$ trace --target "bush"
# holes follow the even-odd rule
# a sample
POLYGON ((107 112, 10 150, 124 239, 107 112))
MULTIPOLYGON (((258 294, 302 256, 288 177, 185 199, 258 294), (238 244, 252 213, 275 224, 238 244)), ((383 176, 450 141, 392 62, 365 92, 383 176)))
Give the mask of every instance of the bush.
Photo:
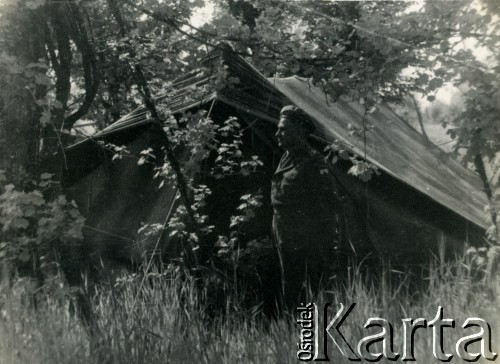
MULTIPOLYGON (((42 279, 49 274, 54 274, 57 270, 50 266, 55 264, 54 250, 55 252, 60 244, 72 245, 83 238, 82 231, 84 220, 74 201, 67 201, 64 195, 55 192, 58 183, 53 182, 50 174, 42 174, 39 182, 32 181, 30 189, 19 190, 12 184, 0 186, 0 222, 1 226, 0 247, 0 259, 2 263, 42 279)), ((4 177, 0 182, 6 182, 4 177)))

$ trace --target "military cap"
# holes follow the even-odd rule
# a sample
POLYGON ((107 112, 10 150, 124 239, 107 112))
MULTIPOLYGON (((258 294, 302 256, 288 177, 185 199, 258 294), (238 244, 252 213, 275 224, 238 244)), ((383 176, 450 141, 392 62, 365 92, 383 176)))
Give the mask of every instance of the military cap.
POLYGON ((280 117, 291 120, 299 124, 303 128, 304 128, 309 135, 315 131, 315 126, 309 115, 305 113, 302 109, 293 105, 287 105, 282 108, 280 112, 280 117))

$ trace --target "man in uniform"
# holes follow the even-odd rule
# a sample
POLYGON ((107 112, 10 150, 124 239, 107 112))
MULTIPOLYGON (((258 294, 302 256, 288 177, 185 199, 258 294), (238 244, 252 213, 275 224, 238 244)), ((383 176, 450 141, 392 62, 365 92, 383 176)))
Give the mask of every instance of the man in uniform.
POLYGON ((337 247, 337 221, 340 208, 336 193, 335 183, 328 166, 320 153, 310 147, 306 139, 314 130, 314 124, 305 112, 294 106, 286 106, 281 110, 279 126, 276 135, 279 146, 285 151, 272 179, 271 201, 273 208, 273 233, 280 259, 283 296, 285 305, 289 307, 295 305, 305 298, 304 282, 308 282, 313 291, 317 290, 322 280, 326 280, 338 263, 335 258, 337 247))

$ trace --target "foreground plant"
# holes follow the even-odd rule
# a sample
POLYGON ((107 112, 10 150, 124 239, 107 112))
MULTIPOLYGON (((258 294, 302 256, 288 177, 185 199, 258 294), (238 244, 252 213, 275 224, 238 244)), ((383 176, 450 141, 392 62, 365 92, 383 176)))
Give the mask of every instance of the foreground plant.
MULTIPOLYGON (((103 286, 97 289, 93 302, 97 320, 95 334, 90 336, 74 313, 69 296, 62 296, 57 299, 50 295, 41 300, 36 308, 23 298, 30 289, 27 279, 17 279, 10 287, 4 280, 0 286, 0 336, 0 360, 6 363, 104 363, 168 363, 232 363, 237 362, 260 363, 295 362, 300 333, 296 312, 285 313, 274 319, 262 315, 262 306, 245 307, 241 297, 232 287, 225 287, 225 294, 215 303, 220 307, 216 312, 209 303, 214 297, 207 284, 184 274, 173 266, 162 271, 153 270, 146 274, 123 274, 112 287, 103 286)), ((396 350, 403 347, 404 319, 422 317, 430 320, 435 317, 439 306, 443 307, 446 318, 452 318, 460 325, 469 317, 481 317, 491 326, 492 350, 498 352, 498 339, 500 335, 498 292, 493 294, 468 271, 472 268, 470 260, 464 258, 450 264, 429 268, 424 280, 412 278, 410 274, 385 268, 369 279, 353 268, 346 282, 332 281, 330 287, 310 300, 322 308, 327 301, 331 303, 332 311, 357 303, 340 328, 347 341, 356 343, 369 332, 363 325, 370 317, 381 317, 393 324, 393 343, 396 350)), ((412 352, 419 361, 434 361, 432 337, 416 331, 412 352)), ((447 328, 441 345, 447 352, 454 349, 459 339, 477 329, 447 328)), ((328 354, 331 361, 343 363, 346 359, 335 345, 329 345, 328 354)), ((479 351, 479 342, 468 347, 469 352, 479 351)), ((369 349, 374 352, 383 349, 376 344, 369 349)), ((498 276, 495 281, 498 287, 498 276)))

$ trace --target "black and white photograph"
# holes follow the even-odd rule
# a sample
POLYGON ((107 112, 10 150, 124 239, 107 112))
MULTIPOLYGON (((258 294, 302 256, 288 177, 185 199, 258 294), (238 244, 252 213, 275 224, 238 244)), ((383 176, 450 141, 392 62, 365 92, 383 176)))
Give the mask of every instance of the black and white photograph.
POLYGON ((332 362, 500 363, 500 0, 0 0, 0 364, 269 363, 332 362))

